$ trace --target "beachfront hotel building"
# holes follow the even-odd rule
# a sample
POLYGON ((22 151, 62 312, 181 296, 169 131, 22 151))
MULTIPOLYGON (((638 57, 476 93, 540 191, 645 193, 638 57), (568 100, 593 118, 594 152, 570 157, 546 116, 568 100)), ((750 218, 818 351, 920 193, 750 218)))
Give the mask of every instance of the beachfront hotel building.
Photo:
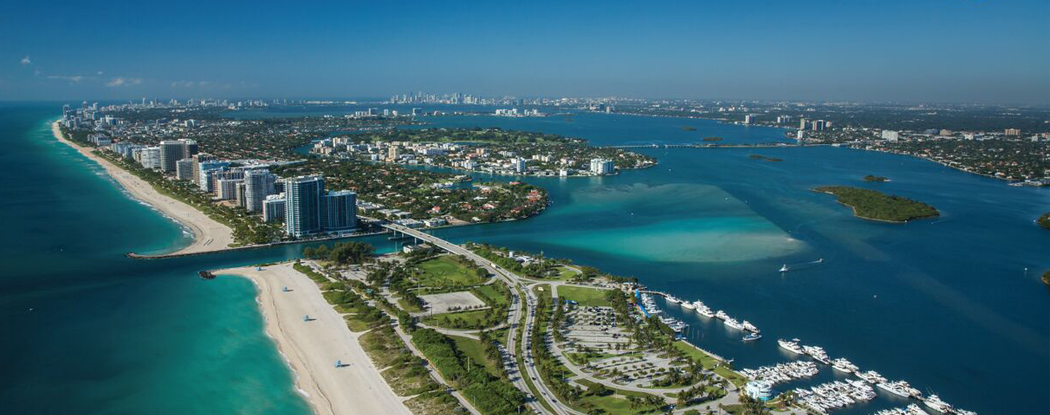
POLYGON ((335 231, 346 230, 356 228, 357 223, 356 210, 356 193, 344 190, 342 191, 329 192, 324 198, 325 222, 323 225, 324 230, 329 231, 335 231))
POLYGON ((275 177, 269 170, 263 169, 246 170, 244 177, 245 191, 245 208, 250 212, 257 213, 263 211, 263 203, 266 197, 274 193, 274 187, 275 177))
POLYGON ((300 237, 322 231, 322 204, 324 193, 324 177, 316 176, 301 176, 293 178, 285 179, 286 209, 285 216, 286 232, 295 237, 300 237))
POLYGON ((613 174, 615 170, 614 161, 599 158, 595 158, 590 161, 589 169, 592 174, 597 175, 604 175, 613 174))
POLYGON ((141 148, 137 153, 138 155, 136 159, 133 152, 133 157, 146 169, 161 169, 161 148, 155 146, 153 147, 147 147, 141 148))
POLYGON ((286 210, 286 199, 284 193, 276 195, 269 195, 263 202, 263 220, 266 222, 276 222, 284 219, 286 210))
POLYGON ((161 170, 165 172, 175 172, 178 161, 183 159, 190 158, 198 152, 198 146, 196 141, 188 139, 180 139, 178 140, 165 140, 160 142, 161 170))
POLYGON ((179 180, 192 180, 194 173, 194 160, 190 158, 186 158, 176 161, 176 178, 179 180))
MULTIPOLYGON (((357 228, 357 218, 356 193, 349 191, 326 192, 324 188, 324 177, 315 175, 283 179, 285 195, 284 200, 284 215, 286 232, 291 236, 300 237, 327 231, 343 231, 357 228)), ((269 203, 274 204, 279 203, 275 201, 269 203)))

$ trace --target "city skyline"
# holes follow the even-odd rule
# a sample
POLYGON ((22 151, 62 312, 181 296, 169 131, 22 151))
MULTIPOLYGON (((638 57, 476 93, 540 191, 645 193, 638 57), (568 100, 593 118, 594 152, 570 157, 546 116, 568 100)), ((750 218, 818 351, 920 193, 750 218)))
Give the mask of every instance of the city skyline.
POLYGON ((1045 2, 992 3, 954 2, 839 4, 824 1, 801 4, 754 2, 743 4, 666 4, 642 6, 618 3, 589 7, 554 5, 505 5, 482 3, 443 5, 412 4, 406 7, 372 4, 249 8, 238 5, 211 5, 207 7, 116 4, 104 14, 74 2, 57 6, 23 5, 21 12, 1 17, 0 33, 9 41, 0 46, 0 100, 137 99, 143 97, 273 97, 330 99, 353 97, 385 97, 406 91, 462 91, 483 96, 612 96, 661 99, 726 99, 1033 104, 1050 104, 1049 56, 1044 18, 1050 10, 1045 2))

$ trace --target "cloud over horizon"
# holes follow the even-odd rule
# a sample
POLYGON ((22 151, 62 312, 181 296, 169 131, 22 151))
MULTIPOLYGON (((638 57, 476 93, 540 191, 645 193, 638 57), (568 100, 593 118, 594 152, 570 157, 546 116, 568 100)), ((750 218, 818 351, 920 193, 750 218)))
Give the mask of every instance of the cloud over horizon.
POLYGON ((131 78, 117 77, 106 83, 106 86, 111 87, 131 86, 138 85, 142 83, 142 79, 138 78, 131 78))

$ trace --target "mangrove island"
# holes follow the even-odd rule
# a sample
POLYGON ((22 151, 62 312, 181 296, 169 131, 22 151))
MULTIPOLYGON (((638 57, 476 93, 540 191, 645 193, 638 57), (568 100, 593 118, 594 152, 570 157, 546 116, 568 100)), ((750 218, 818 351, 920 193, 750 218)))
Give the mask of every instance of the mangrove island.
POLYGON ((813 189, 813 191, 830 194, 836 196, 838 202, 853 208, 854 215, 861 218, 875 220, 898 223, 903 223, 915 219, 940 216, 938 210, 924 203, 893 195, 887 195, 875 190, 843 186, 824 186, 813 189))

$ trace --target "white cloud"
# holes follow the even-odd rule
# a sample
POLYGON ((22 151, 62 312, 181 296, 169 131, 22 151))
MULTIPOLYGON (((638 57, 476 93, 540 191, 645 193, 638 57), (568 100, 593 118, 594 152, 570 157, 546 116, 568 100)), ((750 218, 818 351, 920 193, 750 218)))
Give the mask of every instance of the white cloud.
POLYGON ((78 75, 67 76, 59 75, 50 75, 46 78, 51 79, 64 80, 76 83, 79 82, 85 78, 84 76, 78 75))
POLYGON ((106 86, 112 87, 129 86, 137 85, 142 83, 142 80, 138 78, 129 78, 117 77, 106 83, 106 86))
POLYGON ((29 65, 32 63, 30 57, 28 56, 26 56, 20 60, 20 64, 25 65, 29 65))

